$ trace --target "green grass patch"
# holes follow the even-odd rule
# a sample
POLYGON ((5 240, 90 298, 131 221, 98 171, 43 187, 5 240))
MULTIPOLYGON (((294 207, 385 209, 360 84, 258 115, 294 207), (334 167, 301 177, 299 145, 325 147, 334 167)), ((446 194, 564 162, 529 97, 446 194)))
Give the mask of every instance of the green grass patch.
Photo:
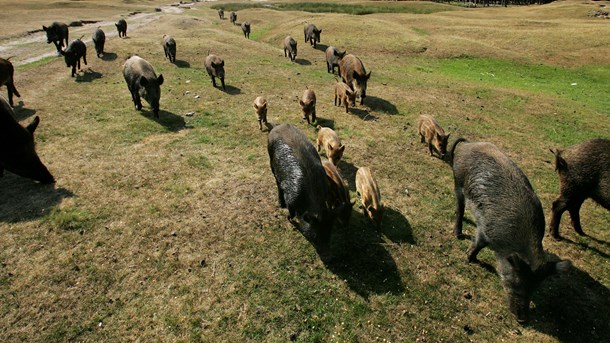
POLYGON ((52 226, 55 230, 74 231, 82 230, 88 228, 94 220, 93 215, 88 210, 71 207, 62 209, 58 208, 53 209, 46 218, 46 222, 52 226))
POLYGON ((287 3, 232 3, 212 5, 213 10, 222 8, 226 11, 236 11, 254 8, 262 8, 283 11, 301 11, 315 13, 342 13, 356 15, 364 15, 378 13, 398 13, 427 14, 450 10, 451 7, 439 4, 419 2, 371 4, 362 5, 358 4, 348 4, 324 2, 291 2, 287 3))
POLYGON ((17 66, 14 67, 17 72, 24 71, 38 67, 44 65, 53 61, 57 59, 59 57, 55 56, 48 56, 39 60, 29 63, 17 66))

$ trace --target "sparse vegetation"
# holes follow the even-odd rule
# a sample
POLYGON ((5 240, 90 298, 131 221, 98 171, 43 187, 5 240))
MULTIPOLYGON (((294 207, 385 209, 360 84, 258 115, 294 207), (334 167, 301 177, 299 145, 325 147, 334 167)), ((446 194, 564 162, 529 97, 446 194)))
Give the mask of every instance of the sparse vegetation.
MULTIPOLYGON (((416 118, 423 113, 434 115, 452 138, 491 141, 508 154, 525 172, 541 200, 547 219, 560 187, 549 150, 610 133, 607 90, 610 60, 607 22, 585 15, 598 4, 560 2, 542 6, 477 9, 425 14, 393 13, 363 17, 328 12, 280 11, 263 8, 239 9, 238 20, 252 22, 252 40, 245 40, 240 28, 220 19, 210 3, 200 3, 182 13, 153 12, 163 1, 107 2, 91 0, 71 4, 4 1, 0 32, 17 23, 0 45, 18 44, 26 32, 52 20, 107 19, 106 33, 117 31, 111 23, 132 11, 141 10, 148 16, 127 18, 130 29, 127 39, 107 35, 105 60, 96 58, 90 43, 88 65, 72 80, 62 58, 52 56, 31 64, 27 58, 56 50, 42 40, 6 50, 17 67, 15 82, 22 96, 16 102, 16 116, 23 125, 37 115, 42 119, 35 135, 38 153, 58 182, 53 186, 40 185, 6 172, 0 183, 0 341, 290 341, 447 341, 600 342, 610 336, 609 212, 587 200, 580 212, 587 236, 577 236, 565 217, 561 224, 563 243, 544 238, 545 249, 575 263, 568 275, 546 280, 534 296, 530 324, 520 326, 509 313, 492 252, 484 249, 479 255, 485 266, 465 263, 469 242, 455 240, 451 234, 455 204, 451 168, 429 154, 417 135, 416 118), (298 101, 306 86, 316 90, 318 122, 335 130, 347 148, 338 167, 354 199, 356 168, 368 165, 377 179, 386 209, 380 235, 356 204, 349 228, 335 228, 331 242, 332 260, 323 261, 309 242, 285 220, 286 212, 278 208, 275 184, 269 165, 266 133, 259 131, 252 103, 259 94, 268 100, 270 123, 295 123, 314 143, 317 131, 302 121, 298 101), (334 76, 327 73, 323 50, 330 44, 357 55, 371 73, 365 105, 349 109, 333 106, 334 76), (142 112, 135 110, 120 69, 124 58, 136 52, 163 74, 160 119, 155 119, 146 103, 142 112), (209 50, 225 60, 227 92, 212 86, 203 64, 209 50), (303 45, 303 21, 313 21, 323 30, 319 50, 303 45), (296 63, 289 62, 282 52, 282 40, 288 33, 300 42, 296 63), (164 33, 176 38, 178 50, 175 65, 165 60, 161 41, 164 33)), ((346 5, 441 8, 449 6, 422 2, 341 4, 346 5)), ((70 37, 90 36, 96 25, 70 29, 70 37)), ((467 210, 464 234, 475 232, 471 214, 467 210)))

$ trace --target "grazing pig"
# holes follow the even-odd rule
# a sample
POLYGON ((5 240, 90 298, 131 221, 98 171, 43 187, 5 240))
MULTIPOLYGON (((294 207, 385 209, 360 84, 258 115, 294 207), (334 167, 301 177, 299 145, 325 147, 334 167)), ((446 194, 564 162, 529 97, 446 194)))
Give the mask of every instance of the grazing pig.
POLYGON ((120 19, 115 25, 118 31, 118 36, 121 37, 126 37, 127 27, 127 23, 124 19, 120 19))
POLYGON ((235 25, 237 18, 237 14, 233 11, 232 13, 231 11, 230 18, 230 22, 235 25))
POLYGON ((353 107, 355 107, 356 93, 345 83, 337 80, 334 91, 335 95, 334 99, 334 103, 336 106, 340 106, 343 104, 345 107, 345 112, 348 113, 348 104, 353 107))
POLYGON ((0 97, 0 176, 3 176, 4 169, 21 176, 39 181, 46 184, 54 182, 54 178, 45 166, 40 160, 35 150, 35 146, 33 134, 37 127, 40 120, 38 116, 25 128, 20 125, 15 119, 15 115, 10 105, 4 99, 0 97))
POLYGON ((367 82, 370 78, 371 72, 367 73, 360 59, 352 54, 348 54, 339 61, 339 70, 342 80, 347 84, 360 96, 361 100, 360 104, 363 105, 366 96, 367 82))
POLYGON ((268 150, 272 172, 275 178, 278 191, 279 207, 288 209, 288 220, 294 224, 295 217, 299 218, 302 223, 299 227, 306 237, 325 248, 328 244, 334 217, 326 204, 329 190, 329 186, 326 175, 319 156, 308 138, 295 126, 288 124, 281 124, 273 128, 268 135, 268 150))
POLYGON ((333 165, 337 166, 344 152, 345 146, 341 144, 341 143, 335 131, 329 128, 323 127, 319 125, 317 127, 318 131, 318 135, 316 143, 318 152, 320 151, 322 146, 324 147, 327 157, 333 165))
POLYGON ((163 46, 166 59, 167 57, 171 63, 175 63, 176 59, 176 44, 175 39, 168 35, 164 35, 163 38, 163 46))
POLYGON ((221 80, 222 88, 226 91, 224 78, 225 78, 224 64, 224 60, 220 59, 217 55, 209 54, 206 58, 205 63, 205 67, 208 74, 211 77, 214 88, 216 85, 215 78, 217 77, 221 80))
POLYGON ((294 62, 296 58, 297 54, 297 43, 291 36, 287 36, 284 40, 284 49, 285 57, 289 57, 292 62, 294 62))
POLYGON ((421 138, 421 143, 427 142, 430 155, 433 156, 433 148, 438 153, 439 158, 443 159, 447 151, 448 137, 449 139, 450 134, 445 134, 445 132, 435 118, 429 115, 420 115, 418 121, 418 132, 421 138))
POLYGON ((467 142, 463 139, 459 139, 453 144, 450 162, 453 170, 457 203, 454 234, 461 239, 463 215, 466 203, 476 219, 477 226, 472 243, 467 253, 469 262, 475 262, 480 250, 488 246, 495 254, 498 261, 498 271, 508 296, 509 309, 520 323, 527 321, 531 296, 542 280, 548 276, 557 272, 566 270, 570 265, 570 261, 552 262, 545 252, 542 243, 545 227, 545 219, 541 204, 527 177, 516 164, 493 144, 485 142, 467 142))
POLYGON ((72 68, 71 72, 71 76, 74 77, 76 73, 76 68, 81 69, 80 59, 82 58, 85 65, 87 65, 86 56, 86 44, 79 39, 75 39, 77 40, 72 41, 67 49, 61 52, 62 55, 64 55, 65 62, 67 66, 72 68))
POLYGON ((268 104, 267 100, 263 97, 259 96, 255 100, 253 104, 257 117, 259 129, 260 130, 262 131, 262 123, 264 123, 267 127, 267 104, 268 104))
POLYGON ((123 65, 123 74, 137 111, 142 109, 141 97, 143 97, 150 105, 156 118, 159 118, 159 102, 161 94, 160 86, 163 84, 164 80, 162 73, 157 77, 152 65, 144 59, 136 55, 135 55, 128 58, 123 65))
POLYGON ((610 139, 594 139, 583 143, 572 146, 564 150, 551 150, 555 155, 555 167, 560 179, 560 195, 552 204, 552 215, 550 223, 550 232, 553 238, 560 239, 559 226, 562 214, 568 209, 572 221, 572 225, 578 234, 584 235, 581 225, 579 212, 582 204, 586 199, 591 198, 606 209, 610 210, 610 139))
POLYGON ((241 28, 244 34, 245 38, 249 39, 250 29, 250 23, 247 21, 245 21, 245 22, 241 24, 241 28))
POLYGON ((43 26, 43 30, 46 32, 47 38, 47 44, 54 43, 56 47, 58 53, 60 53, 63 47, 68 45, 68 36, 69 34, 68 27, 65 23, 53 22, 49 27, 43 26), (65 40, 65 45, 63 44, 65 40))
POLYGON ((224 20, 224 11, 221 7, 221 9, 218 9, 218 14, 220 19, 223 20, 224 20))
POLYGON ((336 66, 338 70, 337 72, 340 76, 340 60, 346 55, 346 51, 341 52, 339 49, 333 46, 329 46, 325 52, 327 68, 327 73, 334 73, 336 66))
POLYGON ((347 227, 349 223, 352 212, 352 208, 355 202, 350 199, 348 190, 337 168, 329 160, 323 160, 322 164, 325 170, 329 183, 329 192, 327 198, 327 205, 337 218, 342 226, 347 227))
POLYGON ((315 49, 317 43, 321 42, 320 41, 320 35, 322 31, 317 28, 314 24, 309 24, 304 27, 304 31, 305 43, 310 42, 310 43, 315 49))
POLYGON ((314 91, 307 88, 304 92, 302 99, 299 100, 299 104, 303 113, 303 120, 307 120, 308 125, 312 122, 316 122, 316 96, 314 91), (311 117, 311 122, 310 121, 310 115, 311 117))
POLYGON ((93 34, 92 39, 94 43, 96 52, 98 58, 102 56, 103 56, 104 51, 105 39, 105 35, 104 31, 99 28, 97 28, 95 32, 93 34))
POLYGON ((381 229, 384 210, 384 206, 381 202, 379 187, 370 170, 368 167, 361 167, 357 170, 356 177, 356 189, 361 198, 364 214, 372 220, 376 225, 379 232, 381 229))
POLYGON ((20 95, 16 88, 14 84, 14 68, 11 62, 7 59, 0 58, 0 86, 6 85, 8 92, 8 100, 11 107, 13 106, 13 94, 20 98, 20 95))

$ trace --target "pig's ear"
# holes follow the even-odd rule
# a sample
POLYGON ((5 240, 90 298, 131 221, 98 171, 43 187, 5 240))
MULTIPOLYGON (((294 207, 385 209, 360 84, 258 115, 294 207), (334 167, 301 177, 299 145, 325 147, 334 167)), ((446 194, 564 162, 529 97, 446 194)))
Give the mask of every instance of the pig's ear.
POLYGON ((143 75, 140 79, 140 86, 145 87, 148 85, 148 81, 143 75))
POLYGON ((255 110, 258 110, 259 108, 256 103, 253 103, 253 108, 254 106, 255 110))
POLYGON ((327 143, 327 148, 329 151, 333 151, 334 149, 330 143, 328 145, 327 143))
POLYGON ((302 216, 303 220, 308 223, 311 224, 314 220, 315 218, 309 212, 305 212, 302 216))
POLYGON ((157 79, 157 82, 159 86, 163 84, 164 80, 163 76, 164 75, 160 74, 157 79))
POLYGON ((445 136, 445 140, 449 141, 448 140, 450 136, 452 134, 450 133, 449 133, 445 136))
POLYGON ((370 205, 366 207, 366 209, 368 213, 372 213, 374 210, 373 206, 371 205, 370 205))
POLYGON ((221 68, 222 66, 223 68, 225 63, 223 59, 220 64, 221 68))
POLYGON ((341 153, 343 153, 345 148, 345 145, 343 145, 339 147, 338 151, 341 153))
POLYGON ((31 135, 33 135, 40 121, 39 117, 37 115, 33 120, 26 128, 31 135))
POLYGON ((322 29, 318 30, 318 34, 319 34, 323 31, 321 30, 322 29))
POLYGON ((371 72, 369 72, 366 76, 367 81, 370 77, 371 75, 371 72))
POLYGON ((47 27, 43 25, 43 29, 44 31, 48 31, 48 28, 47 27))
POLYGON ((299 103, 301 107, 305 107, 305 103, 301 100, 299 100, 299 103))
POLYGON ((354 79, 360 79, 360 75, 355 71, 353 71, 353 75, 352 75, 354 79))

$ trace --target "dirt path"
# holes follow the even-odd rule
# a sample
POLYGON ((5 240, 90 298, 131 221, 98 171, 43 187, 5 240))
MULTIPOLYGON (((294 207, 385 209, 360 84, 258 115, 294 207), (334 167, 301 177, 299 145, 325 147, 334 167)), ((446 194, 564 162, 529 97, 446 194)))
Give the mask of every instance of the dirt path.
MULTIPOLYGON (((54 44, 46 44, 46 35, 43 31, 39 31, 27 34, 23 38, 11 40, 0 45, 0 56, 6 58, 11 57, 11 62, 16 66, 24 65, 38 61, 48 57, 57 56, 54 44)), ((161 12, 134 13, 124 16, 128 22, 128 34, 136 30, 140 27, 151 23, 159 19, 162 15, 169 14, 180 14, 191 7, 196 5, 196 3, 185 3, 181 4, 168 5, 160 7, 161 12)), ((118 19, 110 21, 102 21, 69 28, 69 40, 71 41, 77 38, 81 38, 87 45, 92 41, 91 36, 95 28, 100 27, 105 33, 107 38, 117 36, 117 32, 114 24, 118 19)))

